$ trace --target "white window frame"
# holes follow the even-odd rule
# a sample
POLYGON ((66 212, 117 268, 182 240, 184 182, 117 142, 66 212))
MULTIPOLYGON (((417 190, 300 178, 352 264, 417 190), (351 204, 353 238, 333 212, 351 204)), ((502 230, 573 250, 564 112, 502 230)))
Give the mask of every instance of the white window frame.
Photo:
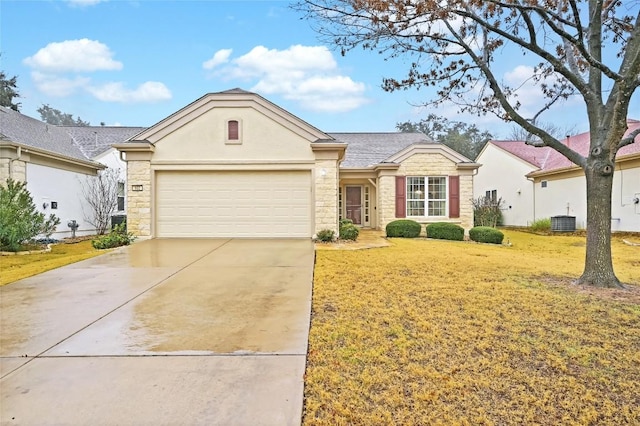
POLYGON ((449 184, 447 176, 406 176, 406 216, 415 218, 432 217, 447 217, 449 198, 449 184), (429 185, 440 185, 440 182, 430 182, 436 179, 444 179, 444 198, 430 198, 429 185), (433 214, 435 203, 442 207, 438 208, 442 214, 433 214))
POLYGON ((118 212, 122 212, 126 211, 126 183, 123 181, 118 181, 117 186, 117 203, 116 208, 118 212), (123 208, 121 209, 118 208, 120 204, 120 199, 122 199, 122 204, 123 208))

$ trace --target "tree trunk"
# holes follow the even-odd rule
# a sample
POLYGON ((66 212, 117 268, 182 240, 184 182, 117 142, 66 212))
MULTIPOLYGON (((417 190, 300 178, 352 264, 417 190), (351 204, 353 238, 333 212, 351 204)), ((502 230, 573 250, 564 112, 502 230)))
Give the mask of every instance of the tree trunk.
POLYGON ((586 256, 584 272, 577 282, 578 284, 613 288, 624 288, 614 273, 611 252, 611 200, 613 177, 613 165, 605 161, 589 158, 585 170, 587 193, 587 233, 586 256))

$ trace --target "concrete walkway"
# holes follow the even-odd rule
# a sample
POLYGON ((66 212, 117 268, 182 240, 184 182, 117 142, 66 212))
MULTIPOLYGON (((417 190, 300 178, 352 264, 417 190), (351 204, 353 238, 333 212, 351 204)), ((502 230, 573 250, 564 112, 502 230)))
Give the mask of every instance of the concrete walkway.
POLYGON ((159 239, 141 242, 101 256, 0 287, 0 424, 41 425, 45 424, 92 425, 296 425, 300 423, 303 398, 303 381, 309 328, 314 251, 310 240, 195 240, 159 239))

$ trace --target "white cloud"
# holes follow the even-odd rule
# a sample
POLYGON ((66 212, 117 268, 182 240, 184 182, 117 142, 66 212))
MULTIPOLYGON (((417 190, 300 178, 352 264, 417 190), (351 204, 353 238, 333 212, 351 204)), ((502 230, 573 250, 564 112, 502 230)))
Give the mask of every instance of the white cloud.
POLYGON ((229 57, 232 53, 232 49, 221 49, 216 52, 211 59, 205 61, 202 65, 205 70, 211 70, 220 65, 229 62, 229 57))
POLYGON ((34 70, 31 74, 32 79, 39 90, 47 95, 57 97, 66 97, 85 87, 89 84, 90 80, 89 78, 77 76, 74 78, 66 78, 55 75, 43 73, 34 70))
POLYGON ((92 6, 107 0, 66 0, 68 4, 72 7, 85 7, 92 6))
POLYGON ((150 81, 142 84, 133 90, 127 89, 123 83, 119 82, 108 83, 101 86, 87 87, 87 90, 98 99, 105 102, 134 103, 151 103, 171 99, 172 95, 169 89, 163 83, 150 81))
POLYGON ((122 62, 116 61, 112 58, 113 54, 107 45, 97 41, 84 38, 77 40, 68 40, 61 42, 53 42, 42 48, 33 56, 25 58, 23 62, 27 65, 37 70, 49 72, 87 72, 101 70, 119 70, 123 68, 122 62))
MULTIPOLYGON (((343 112, 355 109, 369 102, 364 93, 366 88, 363 83, 353 81, 350 77, 341 74, 332 53, 325 46, 309 46, 295 45, 283 50, 269 49, 263 46, 257 46, 247 53, 229 61, 229 56, 223 57, 228 64, 218 69, 213 75, 229 80, 235 79, 247 81, 257 81, 251 90, 265 94, 281 96, 299 103, 303 107, 310 110, 328 112, 343 112)), ((219 50, 210 61, 215 60, 219 50)))
MULTIPOLYGON (((549 86, 553 85, 557 81, 558 76, 554 74, 548 76, 541 81, 536 82, 534 78, 535 71, 532 66, 523 65, 519 65, 511 70, 504 73, 504 83, 510 87, 516 90, 515 94, 517 97, 512 99, 512 104, 517 101, 521 104, 519 112, 526 118, 532 118, 539 110, 543 108, 548 99, 544 97, 540 84, 543 83, 549 86)), ((575 103, 578 100, 574 97, 567 100, 561 100, 557 102, 552 106, 552 110, 559 107, 566 107, 575 103)), ((555 121, 552 111, 548 111, 540 118, 544 121, 555 121)))

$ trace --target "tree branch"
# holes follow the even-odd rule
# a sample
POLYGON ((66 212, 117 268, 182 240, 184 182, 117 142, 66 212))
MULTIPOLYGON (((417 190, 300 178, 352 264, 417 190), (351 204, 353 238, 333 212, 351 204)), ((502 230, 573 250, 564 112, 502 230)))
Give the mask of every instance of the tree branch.
POLYGON ((580 167, 584 168, 586 164, 586 159, 575 151, 563 144, 544 130, 534 125, 517 112, 507 99, 498 82, 490 68, 454 30, 448 22, 444 23, 458 41, 460 45, 464 47, 467 53, 472 59, 481 69, 502 108, 506 111, 510 119, 517 123, 529 132, 535 134, 540 137, 544 145, 549 146, 556 150, 580 167))
POLYGON ((628 135, 621 140, 617 146, 617 150, 618 149, 636 142, 635 141, 636 136, 640 135, 640 126, 639 128, 633 131, 628 135))

